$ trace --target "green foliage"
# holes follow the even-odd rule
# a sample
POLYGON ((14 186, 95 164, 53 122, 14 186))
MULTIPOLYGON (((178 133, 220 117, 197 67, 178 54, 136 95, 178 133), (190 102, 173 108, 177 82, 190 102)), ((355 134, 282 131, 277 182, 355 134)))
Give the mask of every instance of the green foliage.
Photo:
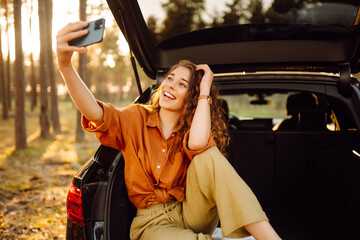
MULTIPOLYGON (((139 94, 130 61, 129 56, 122 53, 119 47, 120 30, 114 21, 113 25, 107 25, 105 35, 103 41, 99 44, 88 47, 88 68, 90 84, 96 98, 105 101, 109 101, 116 104, 120 102, 122 106, 131 103, 139 94)), ((142 81, 143 89, 144 89, 150 85, 152 81, 144 74, 142 70, 138 67, 139 74, 142 81)))
POLYGON ((170 38, 177 35, 182 32, 189 32, 196 29, 200 26, 205 25, 201 14, 204 9, 204 0, 191 1, 175 0, 169 0, 169 2, 161 4, 163 8, 166 13, 166 19, 164 20, 160 37, 164 39, 170 38))
POLYGON ((234 0, 231 2, 225 2, 225 9, 221 12, 216 11, 212 14, 206 9, 204 0, 195 1, 173 0, 169 0, 168 2, 162 3, 162 7, 165 14, 165 18, 162 23, 159 23, 157 17, 153 15, 147 18, 147 23, 150 35, 155 43, 157 43, 180 34, 210 27, 214 27, 226 25, 233 25, 247 23, 261 23, 265 22, 265 14, 263 11, 263 5, 262 0, 249 1, 241 0, 234 0), (204 20, 205 16, 210 16, 211 19, 206 21, 204 20))
POLYGON ((223 25, 234 25, 239 24, 241 19, 244 18, 243 8, 242 4, 242 0, 233 0, 233 2, 231 3, 226 3, 226 7, 229 9, 226 11, 224 11, 223 20, 223 25))
MULTIPOLYGON (((87 46, 88 78, 89 85, 96 98, 116 104, 120 103, 122 106, 127 105, 133 101, 139 94, 137 88, 128 53, 121 52, 119 44, 121 33, 118 26, 112 18, 106 22, 105 34, 102 42, 91 46, 87 46)), ((107 6, 105 1, 87 0, 87 14, 90 16, 107 16, 111 15, 110 11, 107 6)), ((142 80, 143 89, 149 86, 150 82, 146 75, 138 68, 140 76, 142 80)))
POLYGON ((186 33, 210 27, 219 27, 228 25, 249 24, 254 23, 258 24, 265 23, 289 21, 286 17, 287 12, 302 8, 308 4, 319 2, 338 2, 355 5, 359 4, 359 0, 347 0, 343 1, 329 0, 273 0, 272 4, 266 9, 264 9, 264 0, 241 0, 221 1, 217 4, 225 6, 222 6, 212 12, 212 9, 206 9, 204 0, 193 1, 179 0, 170 0, 166 1, 161 1, 163 10, 165 17, 160 23, 159 16, 150 15, 147 20, 147 23, 150 35, 155 45, 167 39, 186 33))
POLYGON ((249 8, 252 14, 252 15, 250 18, 250 23, 264 23, 265 21, 265 16, 263 12, 263 4, 262 0, 255 0, 250 3, 249 8))

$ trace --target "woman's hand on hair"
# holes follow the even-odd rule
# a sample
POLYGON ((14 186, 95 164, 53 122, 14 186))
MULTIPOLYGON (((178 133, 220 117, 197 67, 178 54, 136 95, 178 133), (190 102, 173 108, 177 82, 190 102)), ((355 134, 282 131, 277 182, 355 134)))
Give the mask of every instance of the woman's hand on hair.
POLYGON ((206 64, 200 64, 199 66, 198 64, 196 69, 197 71, 201 70, 205 73, 204 74, 201 80, 200 87, 200 95, 209 95, 214 75, 212 71, 208 65, 206 64))

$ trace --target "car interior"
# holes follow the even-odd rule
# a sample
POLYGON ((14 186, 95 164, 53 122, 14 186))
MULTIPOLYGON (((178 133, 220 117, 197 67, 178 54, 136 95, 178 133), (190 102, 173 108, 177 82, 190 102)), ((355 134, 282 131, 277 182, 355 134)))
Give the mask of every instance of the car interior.
MULTIPOLYGON (((360 141, 359 132, 349 111, 343 107, 341 100, 322 94, 306 91, 294 91, 274 90, 265 92, 245 89, 239 94, 222 92, 221 98, 231 137, 227 158, 239 174, 254 192, 276 231, 286 239, 337 239, 341 236, 353 236, 354 231, 358 232, 356 212, 360 212, 359 205, 354 201, 359 198, 359 193, 356 189, 356 185, 360 180, 359 174, 355 170, 360 168, 360 160, 354 156, 355 143, 360 141)), ((132 218, 135 216, 136 210, 118 187, 113 187, 111 191, 110 204, 111 213, 108 220, 109 234, 118 237, 122 235, 127 239, 132 218)), ((111 184, 126 189, 122 171, 115 175, 111 184)))
POLYGON ((230 131, 231 141, 229 148, 229 160, 239 174, 248 184, 258 198, 270 220, 281 236, 286 236, 287 239, 333 239, 346 233, 349 225, 355 218, 349 210, 356 207, 356 203, 351 200, 349 193, 354 193, 355 183, 360 181, 353 169, 359 167, 360 162, 353 157, 352 151, 354 144, 359 137, 355 130, 345 124, 352 121, 342 119, 344 126, 339 124, 336 111, 339 107, 336 100, 306 92, 288 94, 286 102, 288 117, 282 120, 275 125, 270 125, 273 119, 266 118, 262 119, 240 120, 228 120, 235 123, 236 129, 230 131), (308 236, 308 232, 317 233, 314 237, 308 236), (327 232, 326 229, 333 229, 327 232), (245 120, 247 124, 242 124, 245 120))

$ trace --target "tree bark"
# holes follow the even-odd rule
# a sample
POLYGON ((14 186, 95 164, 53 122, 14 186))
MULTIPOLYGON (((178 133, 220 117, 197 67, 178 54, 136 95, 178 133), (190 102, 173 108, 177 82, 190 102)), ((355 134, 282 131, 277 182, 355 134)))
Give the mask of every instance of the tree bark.
POLYGON ((5 10, 6 25, 7 45, 7 58, 6 67, 5 86, 6 88, 5 95, 4 95, 7 99, 7 109, 10 110, 11 110, 12 106, 11 105, 11 67, 10 50, 10 46, 9 27, 9 21, 8 12, 9 10, 7 0, 4 0, 5 10))
POLYGON ((39 75, 40 83, 40 125, 41 131, 40 135, 43 139, 50 135, 49 128, 50 128, 49 124, 48 101, 48 94, 47 90, 48 84, 48 78, 49 74, 48 71, 46 47, 48 39, 47 40, 47 35, 46 30, 47 32, 46 23, 47 19, 46 14, 46 0, 38 0, 39 27, 40 31, 40 77, 39 75))
POLYGON ((24 69, 23 62, 24 58, 23 55, 21 29, 21 0, 14 0, 14 14, 15 36, 15 100, 16 104, 15 109, 16 107, 15 120, 15 141, 16 149, 23 149, 27 147, 26 138, 25 111, 25 92, 24 69))
MULTIPOLYGON (((4 64, 2 50, 2 37, 1 39, 2 32, 1 23, 0 26, 0 94, 0 100, 3 104, 4 93, 5 89, 5 83, 4 64)), ((1 0, 0 2, 0 10, 1 8, 1 0)), ((1 19, 1 14, 0 17, 1 19)))
POLYGON ((37 105, 37 92, 36 75, 35 70, 33 57, 33 53, 31 51, 30 56, 30 85, 31 89, 30 91, 31 111, 33 111, 37 105))
POLYGON ((47 52, 48 72, 48 76, 51 92, 50 91, 51 99, 51 120, 53 129, 55 133, 61 133, 61 127, 59 117, 58 105, 57 88, 55 79, 54 66, 53 52, 52 47, 52 30, 53 8, 53 2, 52 0, 48 0, 44 2, 46 3, 46 5, 47 31, 46 30, 47 36, 46 46, 47 52))
MULTIPOLYGON (((34 63, 33 56, 33 52, 31 49, 30 58, 30 85, 31 89, 30 93, 31 105, 31 110, 32 112, 35 108, 37 104, 37 96, 36 81, 36 77, 34 63)), ((32 35, 32 17, 33 7, 33 0, 31 0, 31 7, 29 20, 30 38, 32 35)))
MULTIPOLYGON (((78 68, 79 75, 87 86, 88 85, 87 70, 87 62, 86 53, 79 55, 79 70, 78 68)), ((77 112, 77 116, 76 135, 76 141, 80 141, 84 140, 84 132, 81 125, 81 114, 78 110, 77 112)), ((86 21, 86 0, 80 0, 79 13, 80 20, 86 21)))
MULTIPOLYGON (((6 91, 7 90, 6 88, 5 69, 3 57, 2 48, 2 34, 1 24, 0 26, 0 89, 2 105, 2 118, 4 119, 8 119, 8 105, 6 91)), ((2 5, 0 1, 0 10, 2 7, 2 5)))
MULTIPOLYGON (((8 106, 6 94, 6 87, 5 72, 3 56, 2 51, 2 44, 1 33, 2 29, 0 24, 0 89, 2 105, 2 118, 4 119, 8 119, 8 106)), ((1 6, 0 8, 1 10, 1 6)))

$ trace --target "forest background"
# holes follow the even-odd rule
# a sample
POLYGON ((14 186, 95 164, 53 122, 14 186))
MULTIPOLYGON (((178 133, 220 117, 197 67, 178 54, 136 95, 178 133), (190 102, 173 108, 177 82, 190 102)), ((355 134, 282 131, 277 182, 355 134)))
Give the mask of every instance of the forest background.
MULTIPOLYGON (((0 0, 0 154, 0 239, 64 239, 66 222, 66 195, 73 175, 94 153, 99 145, 93 134, 85 134, 79 123, 80 115, 72 103, 57 67, 56 54, 56 33, 69 22, 81 19, 91 21, 102 17, 106 19, 105 36, 102 42, 88 47, 87 54, 74 54, 73 63, 86 83, 98 99, 111 102, 119 108, 128 105, 139 95, 130 60, 128 46, 109 9, 105 0, 81 0, 77 1, 67 0, 58 1, 46 0, 0 0)), ((143 89, 153 83, 138 67, 143 89)))

